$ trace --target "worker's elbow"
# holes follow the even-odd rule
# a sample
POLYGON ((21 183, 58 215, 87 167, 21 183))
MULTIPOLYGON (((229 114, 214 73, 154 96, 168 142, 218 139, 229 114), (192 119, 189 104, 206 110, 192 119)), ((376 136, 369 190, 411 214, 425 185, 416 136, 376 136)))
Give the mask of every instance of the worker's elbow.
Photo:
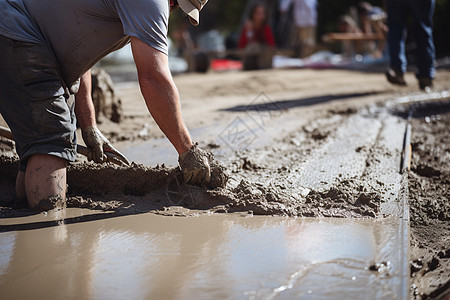
POLYGON ((150 65, 138 66, 138 74, 139 82, 145 84, 163 84, 172 80, 172 77, 168 65, 164 63, 158 62, 153 63, 155 64, 150 65))
POLYGON ((161 74, 144 74, 146 75, 139 76, 139 84, 142 90, 143 89, 149 89, 160 88, 160 89, 171 85, 171 79, 168 77, 161 74))
POLYGON ((173 96, 173 95, 177 94, 177 90, 175 85, 171 77, 163 76, 141 76, 139 80, 140 89, 146 99, 146 95, 151 95, 155 96, 157 95, 165 97, 173 96))
POLYGON ((149 77, 148 76, 144 77, 139 77, 139 85, 141 89, 151 88, 155 86, 157 86, 157 82, 153 77, 149 77))

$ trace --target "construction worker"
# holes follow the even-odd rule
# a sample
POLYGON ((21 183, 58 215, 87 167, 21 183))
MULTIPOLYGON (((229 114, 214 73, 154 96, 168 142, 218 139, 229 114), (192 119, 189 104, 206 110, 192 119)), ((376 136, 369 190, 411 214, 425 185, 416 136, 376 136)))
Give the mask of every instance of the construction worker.
POLYGON ((137 68, 140 88, 150 113, 179 154, 179 163, 187 183, 202 185, 210 180, 210 168, 206 152, 195 146, 183 121, 180 109, 179 96, 168 66, 168 41, 167 36, 169 13, 181 6, 193 25, 198 25, 200 11, 208 0, 0 0, 0 56, 2 60, 0 71, 0 112, 8 124, 14 136, 17 152, 20 158, 20 168, 16 181, 16 198, 27 198, 29 208, 38 208, 41 200, 65 201, 67 162, 74 161, 76 153, 76 121, 81 128, 84 142, 92 151, 94 161, 100 163, 106 159, 104 151, 120 154, 101 133, 96 126, 94 109, 91 97, 91 87, 90 68, 103 57, 131 42, 134 60, 137 68))

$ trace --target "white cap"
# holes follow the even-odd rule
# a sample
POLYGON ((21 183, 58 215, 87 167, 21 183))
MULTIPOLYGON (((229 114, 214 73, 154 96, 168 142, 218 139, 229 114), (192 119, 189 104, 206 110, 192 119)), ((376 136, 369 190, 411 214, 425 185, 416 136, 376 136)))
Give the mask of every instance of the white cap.
POLYGON ((199 13, 200 11, 207 2, 209 0, 178 0, 178 3, 181 8, 189 17, 192 24, 192 25, 197 26, 199 23, 199 13))

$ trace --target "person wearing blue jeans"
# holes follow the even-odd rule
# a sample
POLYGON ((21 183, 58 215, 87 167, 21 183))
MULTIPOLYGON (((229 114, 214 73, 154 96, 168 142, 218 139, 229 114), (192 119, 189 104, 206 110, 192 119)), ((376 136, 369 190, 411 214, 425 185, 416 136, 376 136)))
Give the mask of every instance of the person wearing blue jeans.
POLYGON ((433 17, 435 5, 435 0, 387 0, 386 3, 388 15, 388 39, 390 59, 390 67, 386 74, 388 81, 394 84, 401 85, 406 85, 403 74, 406 72, 407 62, 405 52, 405 42, 408 17, 411 16, 413 21, 413 35, 416 45, 416 63, 417 71, 416 76, 419 82, 419 86, 423 91, 432 87, 432 82, 435 76, 434 59, 435 61, 435 48, 433 40, 433 17))

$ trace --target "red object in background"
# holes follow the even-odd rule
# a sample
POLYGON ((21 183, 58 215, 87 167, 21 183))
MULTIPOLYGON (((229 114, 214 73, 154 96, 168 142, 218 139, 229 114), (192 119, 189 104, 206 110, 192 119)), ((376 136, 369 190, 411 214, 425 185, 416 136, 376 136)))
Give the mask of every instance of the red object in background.
POLYGON ((235 70, 241 70, 242 68, 242 63, 243 62, 234 60, 226 59, 213 59, 211 63, 211 69, 215 71, 235 70))

